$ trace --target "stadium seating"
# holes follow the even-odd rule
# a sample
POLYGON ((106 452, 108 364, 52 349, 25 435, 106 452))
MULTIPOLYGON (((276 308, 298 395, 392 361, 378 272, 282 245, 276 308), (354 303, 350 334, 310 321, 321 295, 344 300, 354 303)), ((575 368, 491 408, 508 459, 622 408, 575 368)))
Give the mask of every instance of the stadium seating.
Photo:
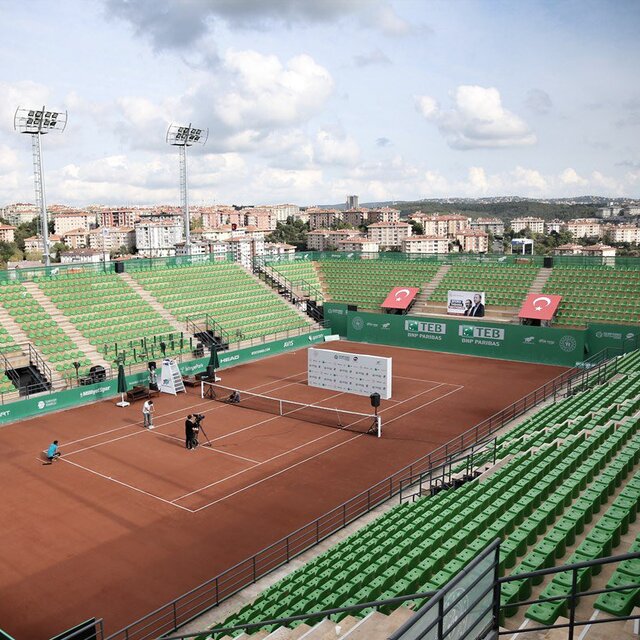
POLYGON ((177 267, 134 272, 132 276, 181 322, 189 318, 198 318, 208 314, 226 330, 231 341, 260 337, 279 332, 308 326, 312 323, 296 312, 294 308, 270 289, 263 286, 237 263, 225 263, 177 267))
POLYGON ((72 363, 76 361, 81 363, 80 373, 84 374, 92 363, 49 315, 41 305, 27 290, 22 283, 0 283, 0 302, 14 320, 24 331, 36 347, 54 367, 57 373, 64 378, 75 374, 75 369, 72 363))
POLYGON ((155 309, 144 300, 119 275, 85 272, 64 274, 36 279, 38 285, 57 307, 107 360, 114 360, 118 353, 125 351, 128 363, 161 356, 159 342, 165 342, 167 356, 190 352, 189 342, 182 337, 173 326, 163 319, 155 309))
MULTIPOLYGON (((225 626, 254 622, 440 589, 495 538, 502 538, 499 573, 514 576, 560 564, 598 558, 613 553, 629 524, 635 520, 640 501, 640 417, 639 373, 635 370, 640 360, 640 351, 620 359, 629 367, 628 373, 544 409, 515 429, 520 447, 504 451, 503 460, 485 479, 399 505, 261 593, 258 598, 224 621, 225 626), (575 551, 565 560, 567 549, 577 544, 575 551), (612 500, 613 493, 625 482, 624 489, 612 500), (585 523, 595 525, 585 532, 585 523)), ((503 620, 516 614, 518 601, 527 600, 542 578, 522 578, 502 585, 503 620)), ((567 599, 529 606, 524 615, 548 625, 567 612, 567 599)), ((601 609, 622 612, 639 603, 640 588, 627 590, 615 598, 601 598, 601 609)), ((561 572, 547 582, 540 597, 569 594, 571 578, 561 572)), ((620 585, 632 575, 637 579, 639 563, 627 563, 613 579, 620 585)), ((586 589, 596 571, 581 571, 580 584, 586 589)), ((363 618, 371 612, 365 609, 351 615, 363 618)), ((332 616, 335 623, 345 618, 346 613, 332 616)), ((319 621, 310 617, 303 622, 314 624, 319 621)), ((392 607, 382 608, 383 613, 391 613, 392 607)))
POLYGON ((498 264, 494 263, 486 264, 479 263, 467 264, 462 263, 453 265, 428 299, 434 302, 446 302, 448 290, 477 291, 485 292, 486 305, 498 306, 520 306, 527 294, 539 270, 536 265, 528 264, 498 264))
POLYGON ((430 262, 416 260, 412 261, 378 260, 338 260, 326 259, 318 262, 326 288, 327 299, 337 302, 352 304, 364 309, 378 309, 392 288, 398 286, 412 286, 421 288, 434 277, 440 265, 430 262))
MULTIPOLYGON (((21 348, 16 343, 14 339, 3 326, 0 326, 0 352, 9 359, 11 363, 11 357, 22 353, 21 348)), ((1 368, 0 389, 0 394, 2 394, 16 391, 16 389, 10 378, 6 374, 5 370, 1 368)), ((4 367, 4 358, 1 364, 0 362, 0 367, 4 367)))
POLYGON ((294 284, 301 281, 308 283, 321 293, 322 287, 318 275, 314 266, 316 263, 309 261, 301 261, 268 262, 267 266, 276 272, 282 275, 294 284))
POLYGON ((640 270, 626 269, 615 269, 606 266, 592 267, 580 267, 559 265, 555 267, 543 290, 544 293, 560 295, 563 297, 557 315, 556 324, 579 326, 584 326, 591 322, 632 323, 637 324, 640 320, 640 270))

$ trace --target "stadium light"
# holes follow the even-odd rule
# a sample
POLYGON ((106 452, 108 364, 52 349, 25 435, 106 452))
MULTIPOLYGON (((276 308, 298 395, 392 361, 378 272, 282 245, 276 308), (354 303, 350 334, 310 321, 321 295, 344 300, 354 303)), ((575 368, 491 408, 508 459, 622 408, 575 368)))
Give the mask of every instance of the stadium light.
POLYGON ((183 212, 185 231, 185 248, 187 255, 191 255, 190 226, 190 220, 188 204, 187 177, 187 159, 186 148, 195 144, 204 145, 208 138, 209 130, 201 128, 194 128, 191 123, 187 126, 182 126, 173 124, 169 126, 166 136, 166 142, 171 145, 179 147, 180 167, 180 182, 181 204, 183 212))
POLYGON ((67 112, 49 111, 44 106, 40 109, 31 109, 18 107, 14 117, 14 129, 21 133, 30 134, 32 139, 32 149, 36 205, 40 211, 41 225, 41 230, 43 241, 43 252, 46 267, 50 266, 50 258, 48 236, 48 221, 46 207, 45 191, 42 159, 41 136, 52 131, 64 132, 67 122, 67 112))

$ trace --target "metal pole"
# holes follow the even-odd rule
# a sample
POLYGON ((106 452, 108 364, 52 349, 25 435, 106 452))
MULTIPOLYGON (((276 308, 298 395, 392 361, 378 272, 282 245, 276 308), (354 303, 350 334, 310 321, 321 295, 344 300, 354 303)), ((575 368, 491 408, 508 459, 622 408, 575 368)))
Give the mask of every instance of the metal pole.
POLYGON ((41 230, 43 241, 43 253, 45 260, 45 266, 49 267, 51 262, 50 259, 48 235, 48 225, 45 194, 41 144, 41 133, 32 133, 32 142, 34 169, 34 176, 36 195, 36 199, 40 207, 41 230))
POLYGON ((191 255, 190 238, 190 220, 188 204, 187 175, 187 158, 186 145, 182 145, 179 147, 180 151, 180 164, 181 186, 181 196, 185 229, 185 250, 187 255, 191 255))

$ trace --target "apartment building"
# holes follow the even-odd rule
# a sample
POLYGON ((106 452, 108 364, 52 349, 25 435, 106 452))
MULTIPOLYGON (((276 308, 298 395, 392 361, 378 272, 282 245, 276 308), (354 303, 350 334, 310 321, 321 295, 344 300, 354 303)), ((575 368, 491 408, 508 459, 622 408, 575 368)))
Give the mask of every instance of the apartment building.
POLYGON ((603 227, 603 232, 609 234, 612 242, 621 243, 633 243, 640 244, 640 227, 629 224, 621 224, 619 225, 608 225, 603 227))
POLYGON ((355 236, 350 238, 338 241, 338 245, 337 250, 343 252, 351 252, 376 253, 381 249, 378 243, 365 237, 355 236))
POLYGON ((80 212, 75 212, 59 213, 54 216, 54 230, 57 235, 63 235, 68 232, 80 229, 90 230, 97 226, 97 217, 95 213, 78 211, 80 212))
POLYGON ((370 209, 366 210, 366 224, 368 225, 378 223, 380 222, 391 223, 399 222, 400 218, 400 211, 389 207, 383 207, 376 209, 370 209))
POLYGON ((119 227, 133 229, 135 223, 140 215, 139 211, 128 208, 119 208, 117 209, 100 210, 97 214, 100 227, 116 228, 119 227))
POLYGON ((498 218, 479 218, 471 221, 469 226, 471 230, 477 230, 492 234, 496 236, 503 236, 504 232, 504 222, 498 218))
POLYGON ((355 228, 357 228, 364 224, 366 219, 366 210, 362 209, 349 209, 342 212, 342 218, 343 222, 350 225, 355 228))
POLYGON ((10 204, 1 209, 2 216, 10 225, 18 225, 31 222, 34 218, 38 217, 40 213, 35 204, 27 203, 13 203, 15 204, 10 204))
POLYGON ((470 229, 456 233, 455 239, 460 243, 461 251, 469 253, 486 253, 488 250, 488 235, 485 231, 471 230, 470 229))
POLYGON ((0 224, 0 241, 10 243, 15 241, 15 235, 16 227, 11 225, 6 225, 0 224))
POLYGON ((83 249, 89 247, 88 238, 89 230, 84 228, 74 229, 61 233, 62 242, 72 249, 83 249))
POLYGON ((400 248, 403 240, 412 235, 412 228, 410 224, 403 222, 379 222, 369 225, 367 233, 368 238, 378 244, 381 249, 400 248))
POLYGON ((133 227, 124 227, 120 228, 108 227, 100 227, 99 229, 93 230, 88 233, 88 246, 93 249, 110 252, 119 250, 123 245, 130 252, 135 246, 135 231, 133 227))
POLYGON ((345 229, 337 230, 319 229, 307 233, 307 246, 309 250, 318 251, 329 251, 336 250, 340 242, 361 235, 357 229, 345 229))
POLYGON ((567 230, 572 234, 574 238, 601 237, 603 230, 602 222, 596 218, 584 218, 580 219, 575 219, 567 222, 567 230))
POLYGON ((405 253, 426 254, 444 254, 449 253, 449 239, 445 237, 421 235, 419 236, 413 236, 406 238, 402 241, 401 251, 405 253))
POLYGON ((308 208, 307 212, 309 216, 309 224, 311 230, 320 229, 327 229, 342 219, 340 211, 315 208, 308 208))
POLYGON ((554 219, 550 221, 545 221, 544 225, 545 233, 549 234, 553 232, 559 233, 567 228, 566 222, 559 220, 554 219))
POLYGON ((182 220, 175 216, 161 215, 156 216, 152 215, 144 217, 134 224, 136 246, 141 257, 166 257, 175 255, 175 245, 184 240, 184 231, 182 220))
POLYGON ((535 233, 544 234, 544 219, 535 217, 522 217, 512 219, 510 225, 513 231, 516 233, 529 229, 531 233, 535 233))

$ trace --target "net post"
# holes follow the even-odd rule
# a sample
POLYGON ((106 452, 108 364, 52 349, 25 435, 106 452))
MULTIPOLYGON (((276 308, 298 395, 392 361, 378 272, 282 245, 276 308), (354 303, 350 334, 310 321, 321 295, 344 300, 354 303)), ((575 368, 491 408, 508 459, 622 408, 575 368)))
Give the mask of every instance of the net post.
POLYGON ((201 399, 204 399, 204 381, 202 380, 201 379, 200 383, 201 399))
POLYGON ((381 421, 381 417, 378 415, 376 415, 376 425, 377 437, 380 438, 382 434, 381 431, 382 424, 381 421))

